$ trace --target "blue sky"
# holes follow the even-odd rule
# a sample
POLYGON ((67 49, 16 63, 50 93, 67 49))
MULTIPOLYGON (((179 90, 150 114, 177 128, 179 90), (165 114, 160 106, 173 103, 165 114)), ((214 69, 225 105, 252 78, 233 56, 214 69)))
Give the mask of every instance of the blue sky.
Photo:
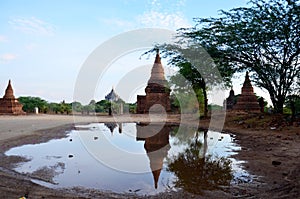
MULTIPOLYGON (((204 17, 217 16, 219 9, 229 10, 228 9, 247 5, 245 0, 212 0, 208 1, 200 0, 121 0, 104 1, 92 0, 87 1, 81 0, 0 0, 0 95, 3 95, 9 79, 11 79, 16 96, 37 96, 50 101, 59 102, 63 100, 69 102, 73 101, 73 92, 76 79, 82 65, 92 51, 105 41, 121 33, 140 28, 165 28, 173 30, 183 27, 190 27, 194 25, 193 17, 204 17)), ((111 73, 107 84, 95 93, 95 100, 101 100, 114 84, 109 82, 114 77, 111 73)), ((151 64, 154 58, 142 61, 151 64)), ((240 87, 237 87, 236 93, 240 93, 240 87)))

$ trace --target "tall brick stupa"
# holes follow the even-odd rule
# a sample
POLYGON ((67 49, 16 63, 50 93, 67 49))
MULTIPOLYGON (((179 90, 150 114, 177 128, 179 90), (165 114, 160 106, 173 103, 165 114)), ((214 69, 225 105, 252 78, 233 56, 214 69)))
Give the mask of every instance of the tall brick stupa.
POLYGON ((17 115, 25 114, 25 113, 22 109, 23 105, 19 103, 18 99, 14 97, 13 89, 11 85, 11 82, 10 79, 4 95, 3 98, 0 98, 0 114, 4 114, 17 115))
POLYGON ((167 113, 171 111, 170 98, 170 89, 164 75, 164 71, 163 67, 161 63, 161 60, 158 49, 157 51, 156 57, 151 71, 151 76, 145 89, 146 94, 145 96, 139 95, 137 97, 137 113, 149 113, 149 109, 151 108, 151 111, 154 112, 160 113, 162 110, 158 107, 163 107, 167 113), (154 106, 156 105, 162 105, 160 106, 154 106), (156 107, 157 109, 154 108, 156 107))
POLYGON ((241 95, 238 97, 237 102, 234 106, 233 109, 239 111, 256 112, 260 112, 260 107, 257 98, 254 93, 254 92, 249 76, 248 72, 246 72, 245 80, 241 91, 241 95))

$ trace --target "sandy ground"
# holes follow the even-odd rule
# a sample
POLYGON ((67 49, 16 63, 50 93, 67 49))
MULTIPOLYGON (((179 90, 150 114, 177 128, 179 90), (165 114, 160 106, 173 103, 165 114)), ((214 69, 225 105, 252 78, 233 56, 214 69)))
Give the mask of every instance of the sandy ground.
MULTIPOLYGON (((238 143, 242 146, 242 150, 236 155, 237 159, 246 161, 244 166, 250 173, 260 177, 252 183, 240 184, 229 188, 224 191, 220 191, 208 192, 201 196, 194 195, 183 191, 177 192, 170 192, 154 196, 150 196, 147 198, 262 198, 266 197, 273 198, 299 198, 300 194, 300 128, 291 126, 272 128, 273 124, 267 118, 258 119, 257 115, 245 115, 227 114, 227 118, 223 130, 235 134, 238 143)), ((1 198, 18 198, 29 192, 29 198, 139 198, 142 196, 130 195, 126 195, 74 188, 75 189, 54 190, 40 186, 31 182, 29 177, 17 173, 12 170, 14 164, 25 160, 19 157, 5 157, 4 152, 13 147, 25 144, 44 142, 51 139, 65 136, 65 132, 74 128, 74 124, 97 122, 161 122, 166 121, 172 123, 178 123, 182 120, 182 116, 176 115, 170 115, 167 117, 162 117, 157 115, 150 118, 146 115, 130 115, 112 117, 106 116, 94 117, 96 116, 76 116, 76 117, 64 115, 29 115, 25 116, 0 116, 0 192, 1 198)), ((203 128, 213 128, 222 125, 222 117, 216 115, 212 121, 220 121, 220 125, 216 123, 210 124, 210 120, 200 120, 200 126, 203 128)), ((198 119, 190 115, 184 118, 184 121, 191 124, 198 123, 198 119)))

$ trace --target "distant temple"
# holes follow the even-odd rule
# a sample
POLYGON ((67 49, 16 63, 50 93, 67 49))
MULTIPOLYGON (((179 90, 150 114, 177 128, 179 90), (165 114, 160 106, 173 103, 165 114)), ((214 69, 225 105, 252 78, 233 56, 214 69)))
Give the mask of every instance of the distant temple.
POLYGON ((233 88, 231 88, 229 95, 224 102, 224 106, 226 106, 226 110, 232 110, 235 103, 235 97, 233 88))
POLYGON ((0 114, 9 114, 16 115, 25 114, 25 113, 22 109, 23 105, 19 103, 18 99, 16 98, 15 97, 13 93, 13 89, 11 85, 11 82, 10 79, 4 95, 3 98, 0 98, 0 114))
POLYGON ((145 89, 146 94, 145 96, 139 95, 137 97, 137 113, 148 113, 150 108, 152 107, 151 111, 155 112, 159 112, 163 111, 158 108, 157 110, 153 109, 154 108, 156 104, 160 105, 165 108, 166 113, 171 111, 170 98, 169 99, 170 94, 170 90, 167 84, 167 82, 164 76, 164 71, 163 67, 161 63, 161 59, 159 55, 159 51, 157 50, 156 58, 155 59, 154 64, 151 71, 151 76, 145 89))
POLYGON ((107 100, 111 102, 115 102, 120 100, 121 99, 117 94, 114 89, 113 87, 112 89, 109 94, 108 93, 105 97, 105 100, 107 100))
POLYGON ((241 91, 241 95, 238 97, 237 102, 233 107, 234 110, 240 111, 259 112, 260 112, 261 108, 260 107, 256 96, 255 96, 253 88, 250 81, 248 72, 246 72, 245 80, 241 91))

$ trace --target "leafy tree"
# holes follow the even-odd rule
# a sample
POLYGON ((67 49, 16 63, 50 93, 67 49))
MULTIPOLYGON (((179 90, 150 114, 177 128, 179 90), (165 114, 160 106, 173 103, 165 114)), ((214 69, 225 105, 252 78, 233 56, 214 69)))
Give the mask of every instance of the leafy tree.
POLYGON ((290 91, 293 86, 300 87, 295 83, 299 83, 300 73, 299 57, 300 49, 300 6, 298 0, 250 0, 251 7, 245 8, 236 8, 226 12, 222 10, 220 18, 202 18, 196 19, 196 27, 180 30, 180 37, 191 39, 196 43, 203 46, 214 59, 217 64, 234 68, 239 71, 247 70, 252 72, 252 78, 256 85, 268 91, 274 107, 278 113, 282 113, 285 100, 290 91))
POLYGON ((60 106, 58 103, 50 103, 48 104, 49 112, 56 113, 56 114, 60 112, 61 111, 60 106))
MULTIPOLYGON (((187 37, 183 31, 178 32, 177 40, 174 44, 164 44, 155 47, 162 50, 163 56, 170 58, 168 63, 170 66, 174 66, 178 68, 178 72, 175 76, 171 77, 171 81, 176 87, 180 87, 184 90, 186 86, 192 87, 196 96, 199 101, 199 104, 203 104, 204 116, 207 117, 208 113, 208 101, 207 92, 208 88, 212 88, 213 86, 228 87, 231 83, 231 78, 234 72, 233 68, 229 65, 216 65, 210 54, 216 55, 215 58, 217 58, 216 50, 212 48, 208 48, 202 44, 192 38, 187 37)), ((153 49, 145 53, 146 54, 155 50, 153 49)), ((198 107, 201 109, 201 106, 198 107)))
POLYGON ((136 113, 136 105, 137 107, 136 103, 125 103, 124 106, 124 113, 136 113))
POLYGON ((215 104, 209 104, 208 106, 209 110, 221 110, 224 108, 222 106, 215 104))
POLYGON ((65 103, 65 101, 64 101, 60 103, 59 106, 60 110, 58 111, 61 112, 62 114, 67 113, 65 114, 70 114, 72 111, 72 104, 65 103))
POLYGON ((79 102, 75 102, 77 101, 71 103, 72 109, 73 111, 78 112, 82 112, 83 108, 83 105, 79 102))
POLYGON ((287 96, 287 99, 285 103, 286 107, 287 108, 291 110, 292 116, 292 121, 296 120, 295 119, 296 114, 299 113, 300 113, 300 96, 295 94, 293 95, 291 95, 287 96))
MULTIPOLYGON (((195 94, 192 89, 186 90, 178 90, 174 88, 172 93, 170 97, 173 106, 178 108, 181 114, 182 113, 198 113, 199 111, 199 103, 200 101, 203 105, 203 96, 200 89, 197 91, 201 93, 198 93, 199 98, 196 97, 195 94)), ((203 112, 203 109, 202 111, 199 112, 203 112)))
POLYGON ((35 107, 37 107, 38 108, 40 112, 47 112, 47 109, 48 105, 46 101, 38 97, 34 97, 28 96, 26 97, 19 97, 19 101, 23 106, 23 110, 26 112, 34 112, 35 107))
POLYGON ((109 112, 109 108, 111 108, 111 102, 107 100, 102 100, 96 103, 96 107, 95 108, 96 112, 101 112, 105 113, 109 112))

